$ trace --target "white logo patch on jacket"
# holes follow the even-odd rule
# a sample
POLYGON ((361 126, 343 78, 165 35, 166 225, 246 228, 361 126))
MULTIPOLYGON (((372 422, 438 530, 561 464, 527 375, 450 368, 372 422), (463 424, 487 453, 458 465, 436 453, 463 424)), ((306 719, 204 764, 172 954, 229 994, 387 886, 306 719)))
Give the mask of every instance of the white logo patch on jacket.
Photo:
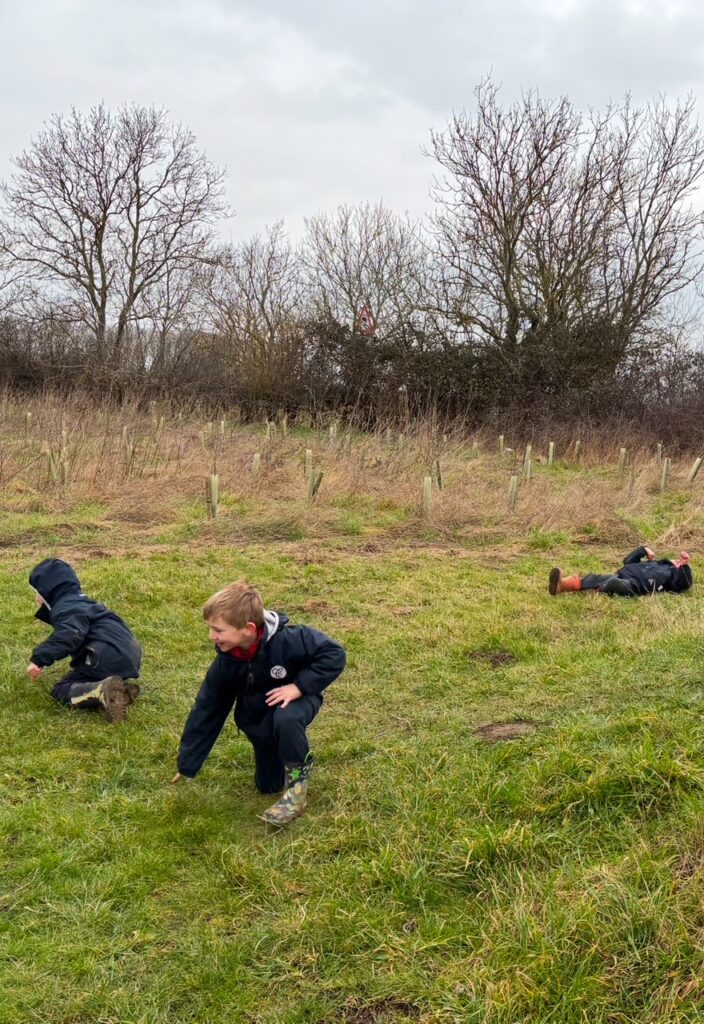
POLYGON ((279 679, 284 679, 287 675, 287 671, 285 667, 280 665, 276 665, 271 668, 270 674, 272 678, 279 679))

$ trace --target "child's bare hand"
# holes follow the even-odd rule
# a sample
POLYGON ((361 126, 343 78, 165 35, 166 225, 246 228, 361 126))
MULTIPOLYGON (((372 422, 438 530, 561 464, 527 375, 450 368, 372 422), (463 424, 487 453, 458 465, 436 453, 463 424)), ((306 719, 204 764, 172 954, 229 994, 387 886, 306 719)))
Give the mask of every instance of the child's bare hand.
POLYGON ((266 697, 266 704, 270 707, 274 707, 280 705, 283 710, 288 704, 302 696, 302 692, 295 683, 291 683, 273 689, 267 692, 266 697))
POLYGON ((655 559, 655 555, 654 551, 650 548, 646 546, 645 548, 646 556, 648 560, 653 560, 655 559))
POLYGON ((43 669, 35 664, 30 662, 26 670, 26 673, 32 681, 35 681, 41 676, 43 669))

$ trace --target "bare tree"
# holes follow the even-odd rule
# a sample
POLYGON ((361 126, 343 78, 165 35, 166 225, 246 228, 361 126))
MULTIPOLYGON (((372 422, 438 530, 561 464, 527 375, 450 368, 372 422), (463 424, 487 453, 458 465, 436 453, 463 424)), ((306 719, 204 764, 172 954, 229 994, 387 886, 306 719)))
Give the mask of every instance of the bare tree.
MULTIPOLYGON (((125 344, 126 351, 123 364, 143 376, 161 380, 170 379, 180 382, 182 370, 197 361, 200 355, 196 341, 205 328, 206 318, 202 300, 203 264, 193 266, 169 266, 159 281, 146 295, 140 317, 128 334, 125 344)), ((210 259, 216 259, 214 248, 210 259)))
POLYGON ((334 215, 319 214, 306 220, 306 234, 303 252, 312 302, 317 312, 354 333, 359 329, 358 320, 360 309, 366 306, 371 312, 377 331, 382 333, 400 317, 409 316, 418 306, 419 266, 421 252, 417 225, 380 204, 367 203, 353 208, 342 205, 334 215))
POLYGON ((335 382, 339 398, 348 403, 388 404, 390 396, 397 398, 398 386, 405 386, 409 366, 408 353, 420 343, 426 318, 423 298, 426 276, 425 258, 418 225, 381 205, 365 203, 355 207, 342 206, 333 214, 319 214, 307 220, 302 252, 309 299, 309 336, 315 337, 330 382, 335 382))
POLYGON ((435 247, 442 273, 438 285, 441 306, 467 343, 490 353, 507 377, 519 381, 532 372, 538 387, 546 386, 546 367, 552 367, 552 384, 580 384, 595 372, 609 373, 641 344, 656 344, 658 323, 669 301, 701 274, 702 215, 688 203, 704 172, 704 145, 691 99, 671 109, 661 100, 639 111, 626 104, 584 118, 565 98, 547 102, 532 92, 504 109, 490 80, 477 87, 475 115, 457 114, 445 132, 432 134, 432 151, 445 173, 433 190, 439 206, 434 220, 435 247))
POLYGON ((13 161, 17 171, 2 191, 6 210, 0 226, 0 252, 38 284, 44 301, 67 320, 88 329, 94 341, 94 358, 102 365, 117 366, 129 329, 153 312, 154 296, 170 275, 184 273, 202 260, 210 243, 213 222, 225 212, 222 187, 223 175, 197 150, 194 136, 182 126, 170 124, 163 109, 128 106, 113 114, 101 104, 84 115, 75 109, 69 117, 55 115, 29 148, 13 161))
POLYGON ((220 339, 222 356, 234 381, 258 399, 270 397, 277 402, 300 374, 304 339, 299 327, 302 300, 302 282, 298 255, 286 236, 282 222, 277 222, 264 233, 233 247, 224 248, 204 276, 204 293, 207 319, 212 333, 220 339))

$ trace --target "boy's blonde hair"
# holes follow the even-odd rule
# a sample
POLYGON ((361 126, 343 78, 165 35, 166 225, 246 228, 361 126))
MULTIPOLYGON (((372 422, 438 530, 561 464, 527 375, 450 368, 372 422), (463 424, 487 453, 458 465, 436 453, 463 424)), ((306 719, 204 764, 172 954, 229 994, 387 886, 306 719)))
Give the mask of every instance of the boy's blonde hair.
POLYGON ((264 608, 260 593, 245 581, 238 581, 230 584, 209 598, 203 609, 203 615, 206 622, 221 617, 227 624, 237 628, 244 628, 248 622, 252 622, 258 627, 264 623, 264 608))

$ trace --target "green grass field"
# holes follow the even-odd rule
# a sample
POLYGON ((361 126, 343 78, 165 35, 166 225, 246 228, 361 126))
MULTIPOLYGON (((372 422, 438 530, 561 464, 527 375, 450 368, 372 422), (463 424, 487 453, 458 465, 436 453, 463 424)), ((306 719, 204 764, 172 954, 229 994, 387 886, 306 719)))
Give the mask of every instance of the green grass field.
MULTIPOLYGON (((393 503, 380 510, 371 530, 364 504, 342 509, 359 527, 263 542, 257 506, 238 505, 239 542, 230 521, 221 534, 190 506, 172 530, 146 543, 136 529, 101 534, 100 509, 81 507, 60 515, 14 507, 8 499, 2 521, 0 692, 2 739, 0 757, 0 1024, 388 1024, 392 1022, 504 1024, 656 1024, 704 1019, 704 719, 701 630, 703 593, 627 601, 586 594, 553 599, 546 592, 547 571, 555 563, 580 571, 608 569, 626 552, 599 538, 520 527, 515 534, 451 538, 427 528, 412 539, 393 535, 393 503), (170 787, 182 724, 212 654, 199 608, 210 593, 239 576, 258 584, 268 605, 325 630, 346 644, 350 661, 310 732, 317 761, 308 814, 286 832, 270 834, 257 816, 272 800, 253 791, 250 747, 230 721, 196 781, 170 787), (34 685, 24 675, 29 653, 47 629, 34 621, 27 572, 47 553, 72 559, 88 592, 125 615, 146 647, 142 696, 124 726, 109 726, 100 715, 65 711, 48 697, 58 665, 34 685), (528 722, 525 736, 489 744, 475 730, 496 722, 528 722)), ((686 513, 685 502, 654 497, 639 510, 638 530, 650 542, 686 513)), ((701 516, 687 526, 697 571, 701 516)), ((617 514, 625 536, 637 536, 629 509, 617 514)), ((671 555, 679 526, 659 549, 671 555)))

